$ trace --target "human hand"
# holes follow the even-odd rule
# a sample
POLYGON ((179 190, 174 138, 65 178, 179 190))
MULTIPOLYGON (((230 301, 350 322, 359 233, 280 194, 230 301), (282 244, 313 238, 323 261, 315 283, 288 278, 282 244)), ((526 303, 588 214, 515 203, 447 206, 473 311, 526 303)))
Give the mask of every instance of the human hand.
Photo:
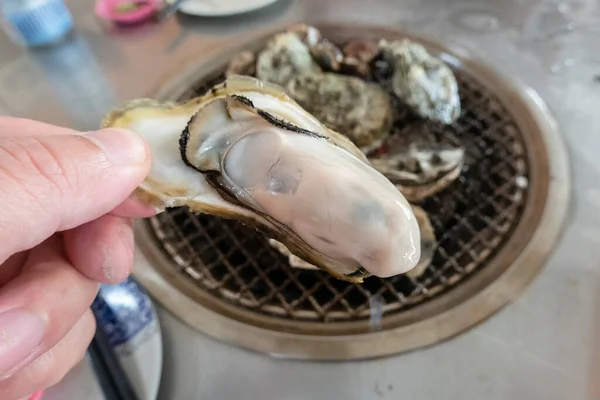
POLYGON ((112 129, 82 134, 72 130, 29 120, 0 117, 0 396, 4 400, 19 399, 58 382, 83 356, 95 332, 95 320, 89 308, 97 292, 99 283, 118 283, 127 277, 133 265, 133 234, 131 218, 151 216, 156 212, 128 197, 149 172, 150 164, 149 148, 136 134, 112 129))

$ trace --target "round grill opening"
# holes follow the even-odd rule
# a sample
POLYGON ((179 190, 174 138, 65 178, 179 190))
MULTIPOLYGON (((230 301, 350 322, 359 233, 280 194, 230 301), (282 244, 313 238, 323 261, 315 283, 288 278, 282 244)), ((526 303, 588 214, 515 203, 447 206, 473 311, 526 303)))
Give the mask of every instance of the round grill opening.
MULTIPOLYGON (((401 136, 416 135, 435 143, 463 146, 466 150, 466 161, 460 176, 449 188, 419 204, 430 216, 437 238, 434 258, 425 273, 416 279, 403 275, 385 279, 370 277, 359 285, 338 280, 324 272, 291 268, 287 259, 270 246, 265 237, 239 223, 205 215, 195 215, 185 208, 171 209, 145 222, 139 229, 138 241, 150 264, 136 271, 136 276, 169 308, 198 329, 242 346, 285 356, 338 359, 388 354, 432 343, 468 328, 497 309, 531 280, 541 265, 558 232, 566 204, 566 176, 563 150, 541 111, 493 72, 472 60, 458 58, 438 45, 400 32, 376 28, 363 28, 326 25, 318 27, 326 38, 340 43, 357 37, 394 39, 408 37, 423 44, 433 53, 441 54, 453 66, 459 85, 463 113, 454 124, 446 126, 415 118, 406 112, 396 118, 393 134, 401 136), (552 217, 544 213, 549 199, 554 199, 552 217), (545 223, 548 227, 541 239, 535 236, 537 229, 545 223), (173 299, 170 293, 189 300, 186 307, 173 299), (527 258, 537 243, 546 249, 527 258), (150 277, 150 270, 157 271, 162 283, 150 277), (215 321, 206 320, 207 316, 217 316, 215 321), (369 345, 369 340, 378 342, 377 346, 369 345)), ((199 67, 163 91, 165 99, 182 101, 201 94, 222 79, 226 62, 241 48, 234 48, 210 68, 199 67)), ((253 50, 261 47, 274 32, 270 32, 247 46, 253 50)))

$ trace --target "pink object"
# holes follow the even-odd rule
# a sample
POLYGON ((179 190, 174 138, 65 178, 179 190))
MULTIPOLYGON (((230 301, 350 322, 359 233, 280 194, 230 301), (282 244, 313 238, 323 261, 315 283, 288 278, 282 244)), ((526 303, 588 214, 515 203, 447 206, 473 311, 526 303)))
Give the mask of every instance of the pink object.
POLYGON ((160 6, 161 0, 96 0, 95 11, 98 16, 120 23, 133 23, 140 22, 152 16, 160 6), (117 7, 121 4, 126 3, 139 3, 145 3, 137 7, 132 11, 119 11, 117 7))
POLYGON ((41 400, 44 393, 44 390, 40 390, 36 392, 27 400, 41 400))

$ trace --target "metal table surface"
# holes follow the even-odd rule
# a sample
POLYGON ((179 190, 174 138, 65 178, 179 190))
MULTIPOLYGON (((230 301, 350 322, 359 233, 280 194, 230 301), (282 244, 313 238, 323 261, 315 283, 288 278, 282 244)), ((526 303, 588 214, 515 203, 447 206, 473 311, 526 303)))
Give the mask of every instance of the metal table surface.
MULTIPOLYGON (((526 0, 482 1, 418 0, 377 1, 367 0, 296 1, 282 0, 261 11, 232 18, 211 19, 176 16, 159 25, 118 30, 97 20, 92 12, 92 1, 72 0, 67 2, 75 18, 76 33, 60 47, 31 52, 12 45, 5 36, 0 36, 0 112, 80 129, 94 129, 107 109, 124 100, 146 95, 188 58, 191 50, 209 57, 225 42, 255 29, 290 21, 334 20, 399 26, 438 40, 455 43, 537 91, 551 109, 561 129, 570 154, 573 196, 567 227, 545 268, 528 290, 487 321, 461 335, 433 347, 378 360, 334 364, 277 360, 232 347, 198 334, 165 311, 160 310, 165 355, 160 399, 398 399, 564 399, 575 400, 600 398, 600 176, 600 65, 600 2, 596 0, 563 1, 526 0)), ((48 399, 88 398, 96 391, 84 366, 80 366, 46 394, 48 399)))

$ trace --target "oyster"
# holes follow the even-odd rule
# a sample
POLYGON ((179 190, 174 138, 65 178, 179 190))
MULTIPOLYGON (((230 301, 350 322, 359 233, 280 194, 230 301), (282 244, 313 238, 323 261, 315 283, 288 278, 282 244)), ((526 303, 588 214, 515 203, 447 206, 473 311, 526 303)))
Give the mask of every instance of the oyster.
MULTIPOLYGON (((435 233, 430 221, 427 213, 420 207, 410 204, 418 223, 420 232, 420 238, 421 256, 416 266, 405 274, 413 278, 417 278, 423 274, 431 263, 437 243, 435 233)), ((291 253, 285 245, 273 239, 269 239, 269 244, 283 255, 287 257, 291 267, 309 270, 317 270, 318 268, 291 253)))
POLYGON ((284 87, 295 75, 312 72, 317 73, 324 70, 339 71, 343 57, 343 53, 335 44, 326 39, 322 38, 320 33, 315 27, 299 24, 290 28, 285 32, 277 34, 269 40, 265 48, 259 54, 257 58, 257 68, 256 75, 259 79, 280 85, 284 87))
POLYGON ((392 41, 380 40, 381 55, 392 63, 393 75, 391 79, 394 94, 408 105, 421 117, 426 118, 446 124, 452 124, 459 116, 461 111, 460 100, 458 92, 458 85, 451 69, 440 59, 429 54, 422 45, 405 40, 399 41, 392 41))
POLYGON ((287 29, 287 32, 296 35, 309 49, 319 43, 323 40, 322 36, 319 30, 312 26, 305 24, 300 23, 292 26, 287 29))
POLYGON ((331 73, 298 74, 285 87, 288 94, 310 113, 330 128, 345 135, 362 150, 367 153, 374 148, 378 147, 388 135, 392 125, 393 111, 389 95, 376 84, 366 82, 358 78, 331 73))
POLYGON ((380 50, 379 46, 376 42, 368 40, 351 40, 344 46, 343 51, 342 70, 351 73, 364 77, 371 75, 371 63, 380 50))
POLYGON ((341 279, 359 283, 370 274, 384 277, 406 272, 415 266, 420 256, 420 238, 418 225, 407 201, 387 179, 370 166, 364 154, 345 137, 326 127, 285 94, 280 88, 249 77, 232 76, 203 96, 184 104, 162 103, 147 99, 133 101, 109 113, 103 121, 102 126, 123 127, 136 132, 147 140, 152 150, 152 166, 149 175, 136 192, 139 198, 160 208, 186 206, 195 211, 238 220, 253 227, 285 245, 292 253, 341 279))
POLYGON ((284 87, 296 75, 308 72, 320 72, 321 69, 314 59, 309 48, 303 41, 296 32, 291 31, 278 34, 269 40, 265 48, 258 54, 256 64, 256 77, 261 80, 273 83, 284 87))
POLYGON ((326 70, 334 71, 338 71, 343 60, 344 55, 339 47, 327 39, 323 38, 319 30, 315 27, 304 24, 298 24, 288 29, 288 32, 295 34, 306 45, 314 59, 320 66, 326 70))
POLYGON ((445 189, 459 176, 464 164, 465 152, 463 148, 419 149, 415 146, 411 146, 407 151, 370 159, 372 166, 380 172, 394 184, 409 202, 417 203, 445 189))
POLYGON ((321 41, 310 47, 311 53, 315 59, 321 66, 327 70, 334 71, 339 71, 344 58, 342 51, 333 43, 326 39, 321 40, 321 41))
POLYGON ((280 85, 294 100, 328 127, 345 135, 364 151, 368 152, 379 146, 389 133, 393 117, 393 112, 390 95, 376 84, 366 82, 361 79, 322 70, 338 70, 343 60, 343 54, 336 45, 323 38, 317 28, 301 24, 292 27, 283 33, 277 34, 267 42, 266 48, 258 54, 256 66, 256 75, 258 79, 280 85))

